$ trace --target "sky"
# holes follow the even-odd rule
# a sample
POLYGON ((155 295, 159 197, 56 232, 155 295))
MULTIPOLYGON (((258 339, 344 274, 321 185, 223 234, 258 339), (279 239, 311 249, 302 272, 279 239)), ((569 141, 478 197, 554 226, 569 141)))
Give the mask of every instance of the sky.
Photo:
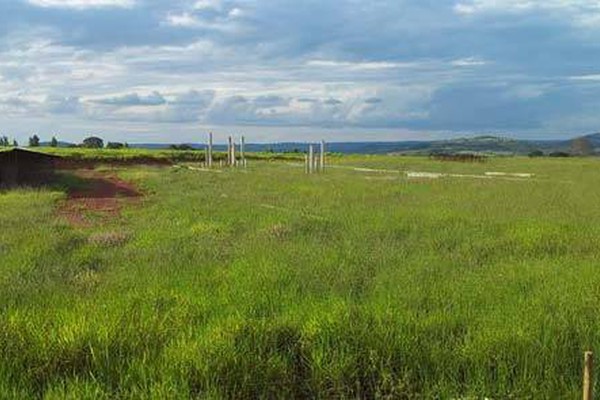
POLYGON ((59 139, 77 142, 92 134, 114 141, 179 143, 204 141, 208 131, 214 131, 218 141, 223 142, 227 135, 245 135, 248 142, 329 140, 356 141, 434 139, 483 134, 528 138, 563 138, 600 131, 600 0, 68 0, 0 0, 0 133, 23 142, 35 132, 44 140, 56 135, 59 139))

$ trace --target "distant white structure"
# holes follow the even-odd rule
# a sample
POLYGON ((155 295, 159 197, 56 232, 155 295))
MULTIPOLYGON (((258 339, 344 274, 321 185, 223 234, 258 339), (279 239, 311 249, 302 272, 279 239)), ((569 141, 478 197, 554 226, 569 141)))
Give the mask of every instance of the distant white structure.
MULTIPOLYGON (((225 165, 232 167, 238 166, 247 167, 247 162, 245 148, 245 136, 240 136, 239 153, 239 161, 236 152, 236 144, 233 136, 228 136, 227 147, 227 155, 225 165)), ((209 131, 207 145, 205 149, 205 161, 204 165, 208 168, 212 168, 215 162, 214 155, 214 140, 213 133, 209 131)), ((223 167, 223 160, 219 160, 219 167, 223 167)))
POLYGON ((325 150, 326 148, 325 141, 321 141, 320 146, 320 151, 319 158, 317 159, 314 145, 309 143, 308 153, 305 157, 305 161, 306 173, 311 174, 317 172, 324 172, 325 168, 325 150))

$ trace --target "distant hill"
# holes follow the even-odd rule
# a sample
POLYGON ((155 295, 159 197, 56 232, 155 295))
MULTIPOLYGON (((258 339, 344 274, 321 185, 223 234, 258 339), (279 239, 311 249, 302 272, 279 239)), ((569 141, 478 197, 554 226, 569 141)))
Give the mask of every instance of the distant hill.
POLYGON ((600 148, 600 133, 592 133, 594 134, 584 135, 583 137, 589 140, 593 148, 600 148))
MULTIPOLYGON (((331 152, 347 154, 387 154, 395 152, 412 151, 418 149, 426 150, 431 142, 421 141, 405 141, 401 142, 327 142, 327 150, 331 152)), ((278 153, 287 152, 303 152, 307 150, 309 144, 305 142, 280 142, 278 143, 247 143, 245 149, 249 152, 274 152, 278 153)), ((160 149, 165 149, 169 148, 170 144, 136 143, 129 146, 133 148, 160 149)), ((213 148, 217 151, 226 151, 226 145, 220 144, 215 144, 213 148)), ((193 143, 187 143, 195 149, 204 149, 205 144, 193 143)), ((318 143, 313 144, 318 145, 318 143)))
POLYGON ((476 137, 462 138, 448 140, 430 142, 429 152, 446 152, 450 153, 461 152, 475 152, 505 154, 527 154, 538 149, 545 152, 563 151, 568 150, 570 141, 556 140, 523 140, 499 137, 491 136, 480 136, 476 137))
MULTIPOLYGON (((525 155, 536 150, 540 150, 546 153, 569 150, 571 140, 524 140, 485 135, 433 141, 364 142, 327 142, 327 150, 330 152, 346 154, 416 154, 471 152, 488 153, 512 155, 525 155)), ((250 152, 303 152, 307 150, 309 144, 305 142, 281 142, 279 143, 264 143, 260 144, 248 143, 245 149, 250 152)), ((135 148, 150 148, 161 149, 168 148, 169 144, 138 143, 129 145, 135 148)), ((600 148, 600 134, 585 136, 590 138, 594 146, 600 148)), ((193 148, 201 149, 206 145, 202 143, 189 143, 193 148)), ((226 150, 226 145, 215 145, 215 150, 220 151, 226 150)))
MULTIPOLYGON (((498 138, 486 137, 437 141, 409 141, 387 142, 327 142, 327 150, 330 152, 346 154, 362 154, 427 153, 435 151, 495 151, 514 152, 517 146, 518 141, 510 141, 498 138)), ((305 142, 281 142, 279 143, 266 143, 262 144, 250 143, 246 144, 246 150, 250 152, 303 152, 307 150, 309 144, 305 142)), ((130 144, 131 147, 138 148, 165 149, 169 147, 169 144, 156 144, 147 143, 143 144, 130 144)), ((216 151, 226 151, 226 145, 214 145, 216 151)), ((188 144, 197 149, 203 149, 206 144, 188 144)))
MULTIPOLYGON (((541 151, 547 154, 554 152, 569 152, 571 145, 571 141, 576 138, 581 137, 588 139, 596 154, 600 154, 600 133, 594 133, 565 140, 533 140, 517 139, 488 135, 456 138, 452 139, 428 141, 362 142, 333 142, 327 143, 327 150, 330 152, 346 154, 416 154, 474 152, 483 153, 513 155, 525 155, 537 150, 541 151)), ((303 142, 280 142, 278 143, 246 143, 246 151, 251 152, 306 152, 309 143, 303 142)), ((156 149, 168 149, 171 144, 159 143, 134 143, 129 146, 133 148, 156 149)), ((186 143, 195 149, 204 149, 205 143, 186 143)), ((214 145, 215 151, 226 151, 226 146, 221 144, 214 145)), ((59 142, 59 147, 67 147, 71 143, 59 142)), ((43 146, 49 143, 42 143, 43 146)))

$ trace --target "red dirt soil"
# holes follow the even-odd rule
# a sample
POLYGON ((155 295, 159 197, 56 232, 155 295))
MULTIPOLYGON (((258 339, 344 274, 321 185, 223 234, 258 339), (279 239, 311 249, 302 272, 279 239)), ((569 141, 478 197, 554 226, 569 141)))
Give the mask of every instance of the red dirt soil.
POLYGON ((92 170, 80 170, 73 173, 78 177, 85 181, 85 187, 73 189, 69 191, 67 198, 60 206, 58 210, 58 215, 64 218, 72 225, 85 227, 92 225, 92 221, 88 218, 91 213, 99 217, 101 221, 105 221, 118 217, 124 204, 134 202, 143 195, 130 183, 124 181, 114 175, 99 172, 92 170))

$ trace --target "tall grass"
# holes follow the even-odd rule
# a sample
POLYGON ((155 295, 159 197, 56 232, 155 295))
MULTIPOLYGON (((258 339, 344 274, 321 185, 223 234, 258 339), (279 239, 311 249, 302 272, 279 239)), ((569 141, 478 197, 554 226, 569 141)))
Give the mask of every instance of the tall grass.
POLYGON ((143 167, 117 170, 122 177, 136 182, 147 195, 142 204, 126 207, 120 219, 88 228, 74 228, 57 219, 52 210, 64 194, 47 190, 17 190, 0 195, 0 397, 75 398, 453 398, 457 397, 570 398, 579 395, 582 350, 595 348, 600 340, 600 319, 597 309, 600 292, 600 184, 599 163, 591 159, 550 160, 496 159, 482 165, 435 162, 417 158, 343 157, 323 175, 304 176, 302 168, 282 163, 253 163, 249 169, 210 173, 178 169, 143 167), (407 180, 397 173, 365 173, 352 170, 353 165, 385 169, 479 174, 486 171, 535 172, 536 179, 522 181, 469 179, 407 180), (129 239, 120 242, 89 240, 94 236, 116 233, 129 239))
MULTIPOLYGON (((164 163, 205 162, 205 149, 187 150, 157 149, 130 148, 116 149, 111 149, 103 148, 99 149, 87 148, 63 148, 41 147, 29 149, 31 150, 56 155, 62 157, 66 160, 84 162, 111 163, 134 164, 151 163, 149 164, 164 163)), ((246 153, 245 157, 250 160, 303 160, 303 155, 299 153, 279 153, 258 152, 254 153, 246 153)), ((218 162, 227 158, 226 153, 217 151, 213 155, 214 160, 218 162)))

